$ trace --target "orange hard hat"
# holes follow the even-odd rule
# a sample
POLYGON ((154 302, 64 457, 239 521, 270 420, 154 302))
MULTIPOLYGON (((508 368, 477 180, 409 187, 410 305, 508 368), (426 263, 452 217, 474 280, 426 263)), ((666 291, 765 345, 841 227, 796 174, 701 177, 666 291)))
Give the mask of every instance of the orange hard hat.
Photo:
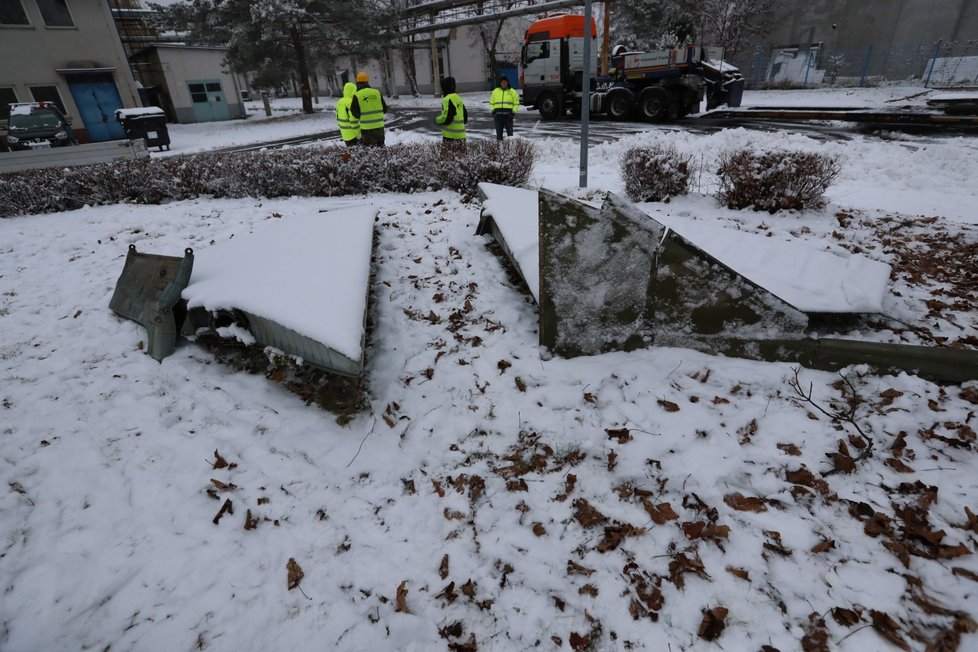
POLYGON ((367 73, 363 72, 359 72, 356 76, 356 82, 368 82, 369 80, 367 73))

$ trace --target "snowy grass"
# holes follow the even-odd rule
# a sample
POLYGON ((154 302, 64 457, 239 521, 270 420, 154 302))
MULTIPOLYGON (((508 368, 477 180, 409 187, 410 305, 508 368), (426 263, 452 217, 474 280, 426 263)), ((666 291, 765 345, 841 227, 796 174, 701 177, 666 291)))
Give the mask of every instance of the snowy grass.
MULTIPOLYGON (((909 375, 875 377, 853 367, 844 377, 792 368, 664 348, 567 360, 543 359, 536 343, 536 306, 515 287, 475 229, 480 208, 451 191, 333 198, 199 199, 154 206, 115 205, 0 220, 0 473, 8 490, 0 493, 0 648, 5 650, 100 649, 434 650, 474 643, 479 650, 572 649, 724 650, 788 649, 887 650, 895 639, 912 649, 974 649, 978 483, 974 421, 978 384, 941 387, 909 375), (192 343, 158 365, 141 350, 145 332, 106 308, 129 244, 158 253, 197 251, 284 219, 355 203, 379 210, 373 264, 374 330, 368 345, 369 408, 345 427, 262 376, 235 372, 192 343), (297 588, 289 589, 289 559, 305 573, 297 588)), ((978 334, 971 291, 978 231, 966 222, 974 202, 975 151, 969 141, 825 143, 783 134, 785 149, 846 154, 828 208, 771 215, 721 208, 708 193, 717 180, 704 174, 690 194, 645 210, 816 244, 829 251, 855 249, 899 267, 883 306, 909 324, 948 340, 978 334), (927 210, 934 220, 896 212, 906 197, 927 210)), ((643 135, 593 150, 590 189, 576 189, 576 143, 540 141, 532 181, 582 197, 623 187, 616 164, 623 152, 661 138, 704 158, 764 136, 732 130, 713 136, 643 135)), ((867 332, 852 337, 923 338, 914 331, 867 332)))

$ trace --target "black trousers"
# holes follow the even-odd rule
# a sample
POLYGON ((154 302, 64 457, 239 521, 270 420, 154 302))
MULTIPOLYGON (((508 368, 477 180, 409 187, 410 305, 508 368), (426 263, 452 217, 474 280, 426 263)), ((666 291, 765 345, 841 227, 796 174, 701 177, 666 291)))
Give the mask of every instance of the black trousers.
POLYGON ((508 136, 513 137, 513 113, 500 111, 493 114, 497 139, 498 140, 503 140, 503 130, 506 130, 508 136))

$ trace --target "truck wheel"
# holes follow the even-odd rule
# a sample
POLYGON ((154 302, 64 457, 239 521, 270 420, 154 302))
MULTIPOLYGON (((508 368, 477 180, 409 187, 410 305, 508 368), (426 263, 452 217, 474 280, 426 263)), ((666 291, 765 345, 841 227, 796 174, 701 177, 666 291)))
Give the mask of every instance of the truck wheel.
POLYGON ((540 95, 537 100, 537 106, 542 118, 550 120, 559 117, 562 113, 562 108, 559 99, 552 93, 547 92, 540 95))
POLYGON ((633 108, 633 99, 631 93, 625 90, 609 93, 606 102, 606 111, 613 120, 627 120, 631 115, 633 108))
POLYGON ((643 91, 639 98, 638 113, 643 120, 653 122, 657 122, 663 120, 667 113, 668 96, 665 90, 654 86, 643 91))

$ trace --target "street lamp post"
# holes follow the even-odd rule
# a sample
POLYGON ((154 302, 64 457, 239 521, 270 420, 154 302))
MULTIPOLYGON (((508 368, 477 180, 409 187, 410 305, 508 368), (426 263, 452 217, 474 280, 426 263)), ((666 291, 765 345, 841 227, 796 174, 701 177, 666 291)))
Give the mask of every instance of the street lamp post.
POLYGON ((590 104, 589 97, 591 74, 591 40, 592 4, 591 0, 585 0, 584 29, 583 59, 581 109, 581 138, 579 188, 587 188, 588 174, 587 168, 588 162, 589 108, 590 104))

